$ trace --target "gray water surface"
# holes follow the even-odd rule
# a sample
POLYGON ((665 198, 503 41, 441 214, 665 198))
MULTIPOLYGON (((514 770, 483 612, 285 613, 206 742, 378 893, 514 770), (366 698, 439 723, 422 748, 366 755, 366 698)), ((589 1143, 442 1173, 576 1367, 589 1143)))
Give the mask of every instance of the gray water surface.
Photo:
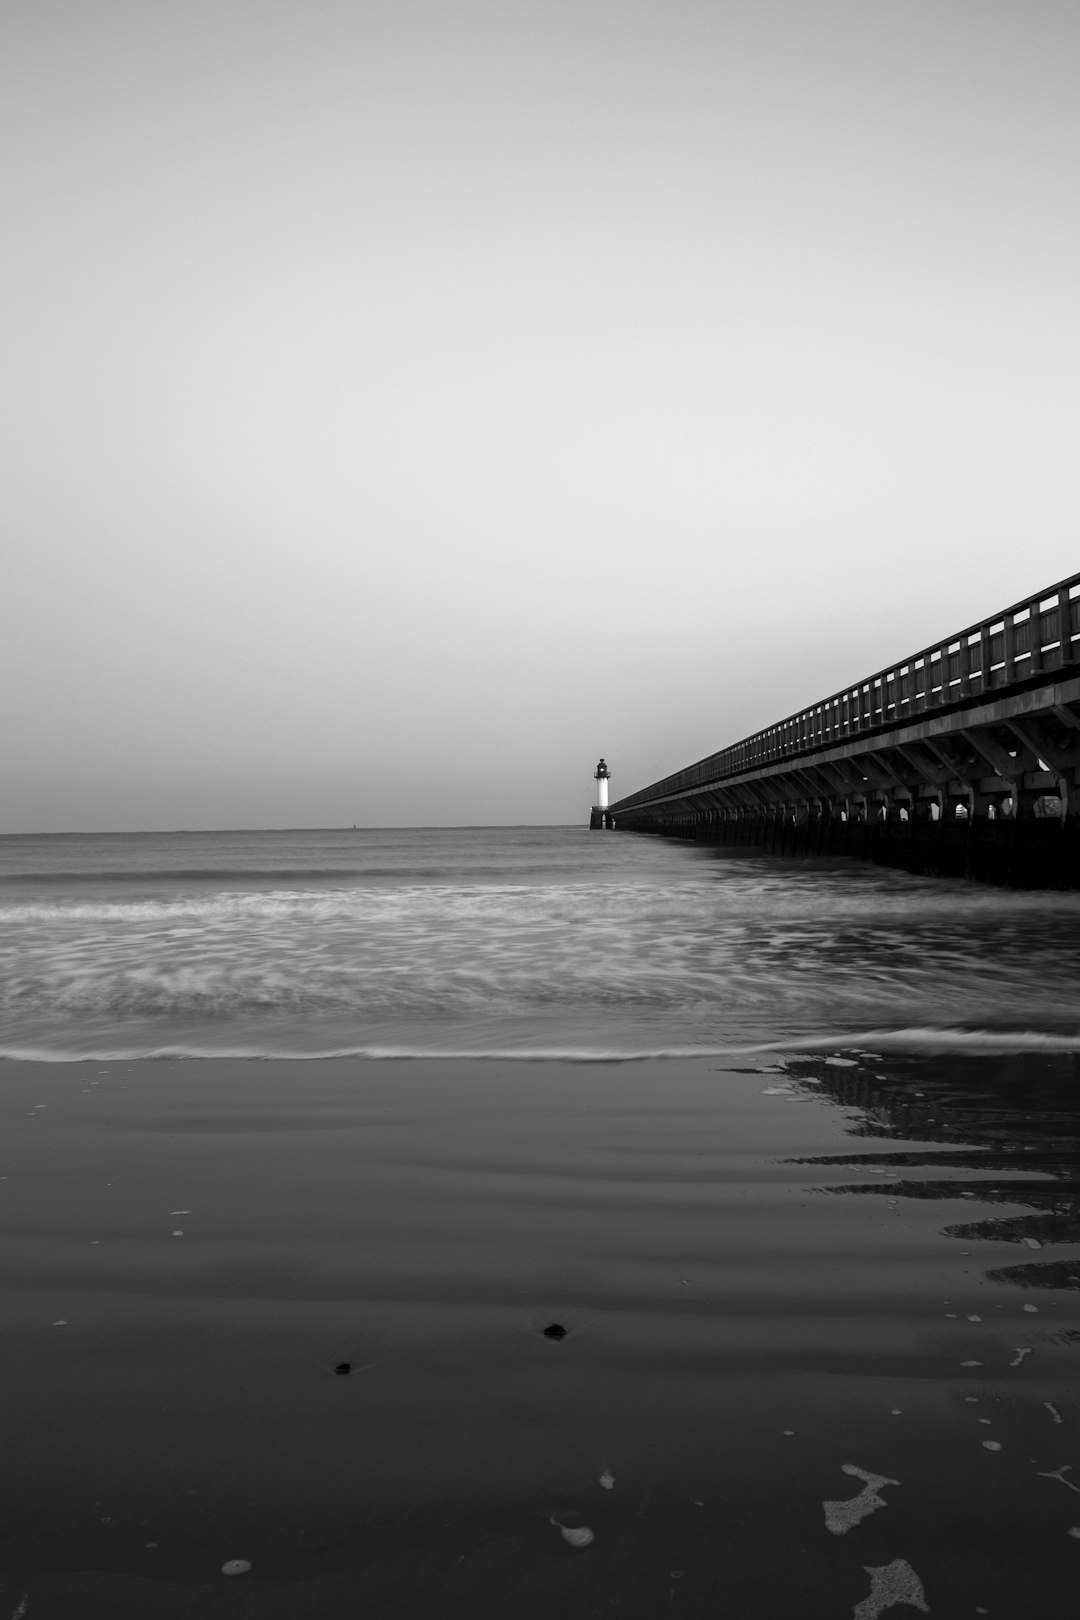
POLYGON ((246 1055, 273 1056, 496 1054, 590 1057, 733 1052, 771 1044, 839 1045, 864 1039, 916 1047, 1071 1049, 1080 1046, 1080 895, 1010 892, 845 862, 790 861, 632 835, 592 834, 578 827, 80 835, 0 838, 0 1053, 31 1058, 246 1055))

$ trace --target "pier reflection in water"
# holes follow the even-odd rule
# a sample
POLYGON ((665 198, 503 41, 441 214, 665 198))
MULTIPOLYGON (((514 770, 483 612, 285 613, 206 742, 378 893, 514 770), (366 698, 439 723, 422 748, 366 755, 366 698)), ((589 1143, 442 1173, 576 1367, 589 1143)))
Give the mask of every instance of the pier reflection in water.
POLYGON ((945 1234, 968 1243, 1017 1245, 1031 1252, 1021 1261, 987 1266, 987 1280, 1029 1288, 1080 1290, 1080 1066, 1073 1055, 1036 1056, 1020 1054, 973 1057, 951 1053, 942 1059, 865 1057, 874 1067, 840 1068, 826 1059, 799 1059, 788 1064, 792 1079, 859 1110, 849 1129, 855 1136, 925 1141, 927 1151, 868 1152, 803 1158, 798 1163, 867 1169, 889 1178, 881 1183, 854 1183, 828 1188, 833 1194, 897 1199, 976 1200, 1002 1213, 943 1226, 945 1234))

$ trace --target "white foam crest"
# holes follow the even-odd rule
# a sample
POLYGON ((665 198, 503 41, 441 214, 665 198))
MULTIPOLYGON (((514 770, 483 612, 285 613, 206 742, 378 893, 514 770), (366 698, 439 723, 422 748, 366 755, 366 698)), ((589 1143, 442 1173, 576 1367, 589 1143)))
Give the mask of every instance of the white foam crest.
POLYGON ((799 876, 765 874, 753 883, 683 881, 660 885, 650 882, 412 884, 260 889, 218 889, 214 893, 112 898, 41 899, 0 903, 0 920, 4 925, 69 922, 139 925, 185 921, 275 921, 300 915, 314 921, 338 918, 417 919, 450 916, 458 920, 589 920, 600 923, 637 919, 670 920, 684 928, 696 920, 784 930, 795 926, 830 931, 839 923, 887 930, 939 919, 956 928, 964 918, 1006 924, 1024 916, 1043 919, 1050 913, 1080 916, 1080 895, 980 889, 927 880, 924 887, 896 890, 870 880, 822 885, 820 874, 813 886, 799 881, 799 876))
POLYGON ((80 922, 144 924, 187 920, 274 920, 299 915, 315 920, 335 918, 422 919, 435 915, 461 919, 586 918, 612 915, 679 918, 711 915, 715 910, 715 896, 693 884, 673 885, 662 891, 649 884, 515 885, 504 884, 462 885, 414 884, 389 888, 381 885, 328 889, 231 890, 200 896, 148 897, 119 900, 37 901, 0 905, 0 919, 6 924, 80 922))
POLYGON ((1011 1032, 913 1029, 791 1038, 775 1042, 673 1043, 616 1045, 563 1043, 472 1045, 362 1042, 290 1047, 256 1040, 217 1046, 198 1041, 104 1043, 80 1049, 28 1044, 0 1045, 0 1061, 57 1063, 156 1060, 316 1061, 353 1059, 377 1061, 498 1061, 602 1063, 706 1059, 738 1060, 756 1056, 780 1054, 810 1060, 818 1053, 857 1052, 866 1041, 896 1049, 941 1049, 970 1053, 1080 1052, 1080 1036, 1036 1031, 1011 1032))
POLYGON ((669 1046, 631 1048, 571 1046, 512 1046, 475 1048, 446 1046, 344 1044, 335 1046, 290 1049, 254 1042, 241 1045, 216 1047, 183 1042, 159 1045, 91 1046, 84 1050, 21 1046, 0 1047, 0 1061, 63 1063, 76 1062, 128 1062, 145 1060, 244 1061, 305 1061, 354 1059, 378 1061, 505 1061, 603 1063, 680 1059, 712 1059, 745 1056, 756 1048, 669 1046))

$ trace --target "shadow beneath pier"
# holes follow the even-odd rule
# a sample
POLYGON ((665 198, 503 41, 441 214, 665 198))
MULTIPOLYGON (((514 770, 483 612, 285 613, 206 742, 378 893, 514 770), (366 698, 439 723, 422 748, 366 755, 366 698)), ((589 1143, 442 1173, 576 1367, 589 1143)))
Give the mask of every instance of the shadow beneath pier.
POLYGON ((789 857, 854 858, 920 875, 967 879, 998 886, 1033 889, 1080 889, 1080 822, 1051 819, 990 820, 983 818, 914 823, 895 820, 868 823, 830 818, 800 823, 759 820, 718 823, 703 821, 631 826, 625 817, 621 830, 653 833, 714 844, 727 850, 744 849, 789 857))

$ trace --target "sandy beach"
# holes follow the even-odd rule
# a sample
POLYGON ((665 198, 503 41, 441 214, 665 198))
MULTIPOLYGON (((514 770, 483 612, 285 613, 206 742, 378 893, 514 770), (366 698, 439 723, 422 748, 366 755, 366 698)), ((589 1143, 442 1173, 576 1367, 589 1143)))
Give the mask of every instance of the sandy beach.
POLYGON ((338 1061, 4 1064, 0 1073, 3 1302, 0 1335, 5 1435, 0 1612, 35 1620, 172 1616, 644 1616, 873 1616, 872 1581, 915 1579, 933 1614, 1056 1615, 1080 1578, 1077 1400, 1080 1297, 1076 1235, 1074 1059, 857 1059, 849 1055, 727 1066, 708 1060, 598 1064, 338 1061), (870 1511, 837 1534, 823 1504, 861 1496, 870 1511))

